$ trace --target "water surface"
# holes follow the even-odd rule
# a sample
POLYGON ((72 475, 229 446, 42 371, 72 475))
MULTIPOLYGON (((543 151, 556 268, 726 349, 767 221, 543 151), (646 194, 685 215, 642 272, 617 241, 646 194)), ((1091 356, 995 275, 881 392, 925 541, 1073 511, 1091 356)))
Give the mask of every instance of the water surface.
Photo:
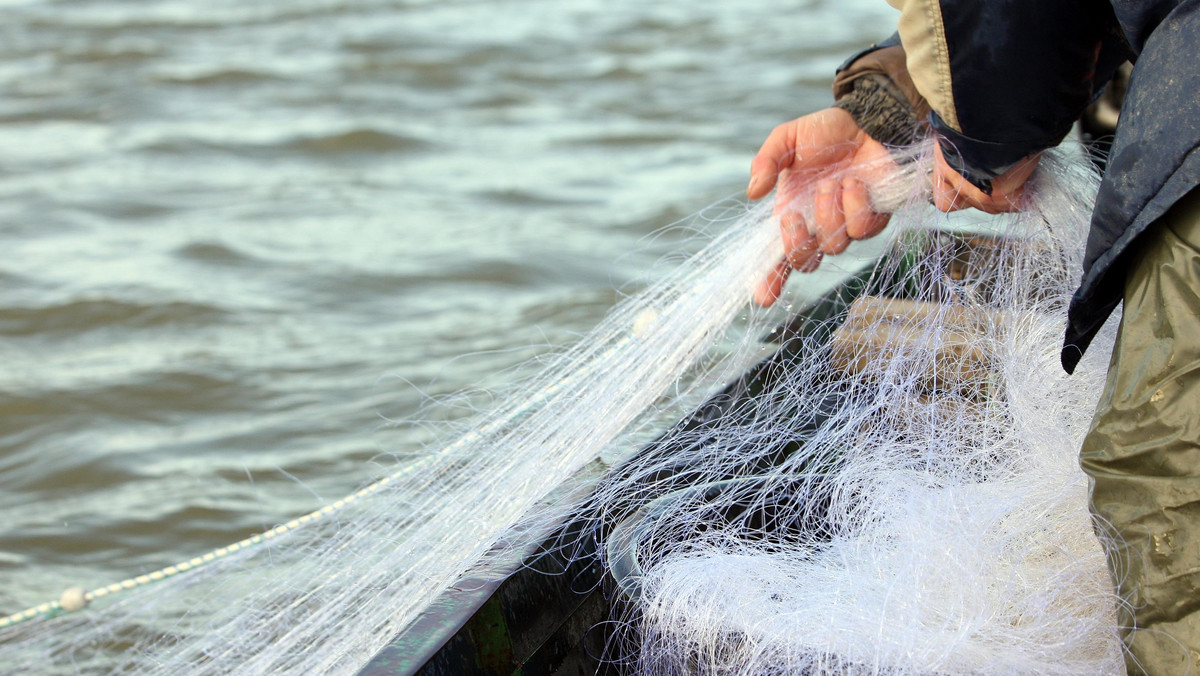
POLYGON ((831 73, 846 55, 890 33, 895 14, 880 0, 654 2, 579 0, 209 0, 0 1, 0 506, 0 615, 55 597, 67 586, 94 587, 168 565, 321 506, 423 448, 429 428, 395 423, 418 416, 431 399, 467 388, 496 386, 519 376, 524 361, 584 333, 677 240, 645 236, 744 190, 749 160, 773 125, 828 104, 831 73))

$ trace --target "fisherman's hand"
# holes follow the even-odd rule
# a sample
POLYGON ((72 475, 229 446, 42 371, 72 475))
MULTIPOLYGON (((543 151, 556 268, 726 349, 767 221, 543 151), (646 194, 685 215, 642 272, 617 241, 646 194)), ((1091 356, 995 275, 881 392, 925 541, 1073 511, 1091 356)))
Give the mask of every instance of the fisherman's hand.
POLYGON ((1024 195, 1025 183, 1038 165, 1040 153, 1028 156, 992 180, 992 194, 988 195, 969 182, 946 162, 941 147, 937 144, 934 164, 933 181, 933 194, 935 207, 944 212, 956 211, 967 208, 974 208, 993 214, 1017 211, 1024 195))
POLYGON ((786 256, 756 289, 754 299, 760 305, 769 306, 777 300, 792 269, 809 272, 817 268, 823 255, 842 253, 851 240, 864 239, 879 233, 887 224, 890 215, 873 212, 866 187, 891 162, 887 149, 862 131, 848 112, 839 108, 829 108, 778 126, 765 141, 753 161, 747 197, 760 200, 778 185, 773 210, 779 221, 786 256), (815 185, 813 230, 793 204, 803 190, 815 185))

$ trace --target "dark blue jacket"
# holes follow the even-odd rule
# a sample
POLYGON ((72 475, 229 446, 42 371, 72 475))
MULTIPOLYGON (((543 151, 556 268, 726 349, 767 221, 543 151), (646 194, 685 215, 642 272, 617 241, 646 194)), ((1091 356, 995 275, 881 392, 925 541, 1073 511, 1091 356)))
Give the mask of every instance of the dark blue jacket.
POLYGON ((1095 334, 1122 298, 1124 280, 1134 242, 1179 199, 1200 183, 1200 156, 1195 151, 1200 142, 1200 1, 1147 1, 1123 0, 1111 4, 1135 63, 1108 164, 1097 198, 1086 249, 1082 282, 1072 300, 1062 359, 1065 369, 1072 371, 1095 334))

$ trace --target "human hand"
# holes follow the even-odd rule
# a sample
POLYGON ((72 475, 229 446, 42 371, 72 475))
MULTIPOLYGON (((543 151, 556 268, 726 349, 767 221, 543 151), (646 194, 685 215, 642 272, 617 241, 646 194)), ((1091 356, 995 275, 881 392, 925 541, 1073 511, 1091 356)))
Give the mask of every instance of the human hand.
POLYGON ((933 191, 934 205, 943 212, 955 211, 971 207, 993 214, 1017 211, 1024 194, 1025 183, 1038 165, 1040 153, 1028 156, 992 180, 992 193, 988 195, 969 182, 946 162, 941 147, 937 145, 935 151, 933 178, 933 191))
POLYGON ((867 186, 896 167, 887 149, 862 131, 849 113, 839 108, 829 108, 778 126, 764 142, 751 164, 751 179, 747 192, 749 199, 761 199, 778 185, 774 206, 786 255, 756 288, 754 298, 759 305, 769 306, 778 299, 792 269, 807 272, 817 269, 823 255, 841 253, 852 240, 869 238, 883 230, 891 215, 873 211, 867 186), (812 222, 808 223, 797 207, 801 194, 814 188, 812 222))

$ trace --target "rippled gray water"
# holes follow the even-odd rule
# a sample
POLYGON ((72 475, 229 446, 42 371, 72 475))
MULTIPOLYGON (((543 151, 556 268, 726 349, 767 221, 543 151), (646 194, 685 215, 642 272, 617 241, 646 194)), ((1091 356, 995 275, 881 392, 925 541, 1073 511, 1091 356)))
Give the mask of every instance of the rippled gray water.
POLYGON ((581 0, 159 0, 0 1, 0 615, 55 597, 67 586, 92 587, 142 573, 244 537, 343 495, 426 441, 425 427, 389 423, 414 417, 429 397, 515 378, 515 365, 588 329, 651 262, 671 250, 671 237, 647 243, 644 236, 744 189, 750 157, 774 124, 827 104, 830 75, 845 55, 888 34, 895 16, 882 0, 653 2, 581 0))

